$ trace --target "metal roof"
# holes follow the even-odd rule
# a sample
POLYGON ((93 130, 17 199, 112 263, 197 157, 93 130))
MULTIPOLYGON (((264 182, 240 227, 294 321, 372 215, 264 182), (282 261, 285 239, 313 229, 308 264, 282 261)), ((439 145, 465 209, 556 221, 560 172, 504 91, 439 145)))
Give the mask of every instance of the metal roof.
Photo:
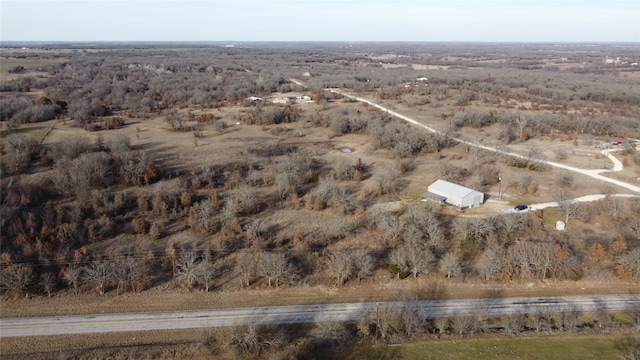
POLYGON ((475 192, 475 190, 453 183, 440 179, 432 183, 428 188, 430 192, 435 191, 442 193, 448 194, 459 198, 463 198, 473 192, 475 192))

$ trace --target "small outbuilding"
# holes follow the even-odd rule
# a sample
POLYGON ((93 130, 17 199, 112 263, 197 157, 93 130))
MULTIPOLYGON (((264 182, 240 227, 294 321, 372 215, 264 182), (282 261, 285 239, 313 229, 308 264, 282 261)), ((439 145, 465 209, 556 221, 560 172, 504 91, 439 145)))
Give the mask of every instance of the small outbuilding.
POLYGON ((440 179, 430 185, 427 191, 423 193, 423 198, 446 203, 457 207, 461 209, 471 208, 479 206, 484 202, 484 193, 450 182, 440 179))

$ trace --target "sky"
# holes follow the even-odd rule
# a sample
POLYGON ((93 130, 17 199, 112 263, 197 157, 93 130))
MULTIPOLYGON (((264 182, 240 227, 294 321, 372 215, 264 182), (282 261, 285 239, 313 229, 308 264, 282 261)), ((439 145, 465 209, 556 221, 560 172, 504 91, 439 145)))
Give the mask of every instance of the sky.
POLYGON ((640 42, 640 0, 367 0, 79 0, 0 0, 0 41, 218 41, 231 42, 254 41, 392 41, 422 42, 441 41, 488 42, 640 42))

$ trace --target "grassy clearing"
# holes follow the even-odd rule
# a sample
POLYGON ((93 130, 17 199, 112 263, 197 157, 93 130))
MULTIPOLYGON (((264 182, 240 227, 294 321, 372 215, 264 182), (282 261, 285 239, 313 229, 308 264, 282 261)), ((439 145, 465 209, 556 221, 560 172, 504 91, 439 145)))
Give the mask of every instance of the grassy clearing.
POLYGON ((10 338, 0 340, 0 357, 15 355, 27 355, 37 358, 46 358, 58 352, 69 351, 76 352, 99 351, 103 354, 116 351, 126 351, 131 354, 145 352, 150 348, 160 351, 170 348, 175 349, 188 347, 199 344, 203 334, 203 330, 165 330, 161 331, 129 332, 94 334, 49 336, 10 338))
POLYGON ((0 130, 0 141, 4 142, 8 136, 14 134, 18 134, 31 135, 36 141, 40 142, 49 130, 51 128, 48 126, 31 126, 27 127, 23 126, 16 129, 7 130, 9 129, 4 129, 0 130))
POLYGON ((360 349, 346 354, 345 359, 436 359, 440 360, 453 359, 460 360, 533 359, 548 359, 581 360, 592 359, 596 360, 618 359, 618 352, 616 345, 618 338, 614 336, 551 336, 547 337, 525 338, 501 338, 434 341, 410 343, 396 346, 376 346, 360 349))
POLYGON ((554 208, 547 208, 542 210, 542 214, 544 223, 550 226, 555 228, 557 220, 558 221, 565 221, 565 216, 557 212, 558 211, 554 208))
POLYGON ((30 59, 8 58, 0 57, 0 74, 8 74, 11 69, 17 66, 21 66, 27 69, 31 68, 35 68, 47 65, 62 63, 69 60, 65 59, 30 59))
POLYGON ((31 136, 38 142, 42 142, 43 139, 47 134, 51 128, 51 122, 46 122, 44 123, 40 123, 37 125, 30 124, 27 126, 22 126, 18 128, 14 129, 10 129, 3 128, 0 132, 0 147, 4 148, 8 137, 14 134, 21 134, 31 136))

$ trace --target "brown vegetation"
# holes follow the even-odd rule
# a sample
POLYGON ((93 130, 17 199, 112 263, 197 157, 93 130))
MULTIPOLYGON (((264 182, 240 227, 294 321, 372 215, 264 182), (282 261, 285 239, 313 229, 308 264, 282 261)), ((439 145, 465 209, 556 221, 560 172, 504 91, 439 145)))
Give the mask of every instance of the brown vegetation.
MULTIPOLYGON (((578 205, 567 200, 587 193, 611 191, 598 182, 544 167, 536 159, 547 158, 584 168, 609 167, 607 160, 596 156, 594 142, 614 133, 639 138, 640 97, 627 89, 638 85, 615 70, 595 63, 583 67, 576 59, 576 68, 552 68, 530 51, 502 66, 473 58, 448 59, 451 49, 436 47, 430 59, 399 44, 392 49, 372 49, 407 53, 396 69, 386 69, 356 50, 346 55, 329 47, 308 58, 310 51, 295 52, 266 49, 151 49, 145 55, 134 49, 114 50, 109 57, 90 53, 70 58, 67 65, 45 65, 49 77, 36 79, 24 74, 2 83, 0 119, 6 127, 2 140, 0 283, 4 294, 53 295, 66 293, 112 295, 156 289, 177 289, 212 291, 310 286, 374 285, 389 281, 410 282, 422 277, 438 277, 450 281, 482 281, 491 284, 606 279, 611 282, 639 280, 640 207, 638 199, 609 198, 589 205, 578 205), (417 201, 428 184, 439 177, 458 182, 512 202, 560 201, 558 209, 516 215, 495 211, 489 206, 464 213, 439 205, 417 201), (379 101, 442 131, 440 135, 424 132, 375 109, 323 90, 334 85, 379 101), (455 143, 446 134, 524 154, 526 159, 514 159, 455 143), (311 65, 319 75, 306 79, 306 89, 289 80, 311 65), (54 129, 42 142, 29 134, 39 122, 54 129), (557 232, 549 223, 549 216, 569 222, 568 232, 557 232), (425 70, 401 62, 448 66, 450 70, 425 70), (279 99, 294 92, 309 94, 313 101, 279 99), (414 81, 428 75, 428 83, 414 81), (336 59, 349 66, 335 66, 336 59), (38 89, 40 96, 25 92, 38 89)), ((626 181, 637 178, 640 167, 634 147, 624 151, 625 171, 618 175, 626 181)), ((448 325, 460 335, 468 331, 463 318, 448 325)), ((487 49, 478 49, 487 58, 499 57, 487 49)), ((385 324, 385 334, 396 325, 385 324)))

